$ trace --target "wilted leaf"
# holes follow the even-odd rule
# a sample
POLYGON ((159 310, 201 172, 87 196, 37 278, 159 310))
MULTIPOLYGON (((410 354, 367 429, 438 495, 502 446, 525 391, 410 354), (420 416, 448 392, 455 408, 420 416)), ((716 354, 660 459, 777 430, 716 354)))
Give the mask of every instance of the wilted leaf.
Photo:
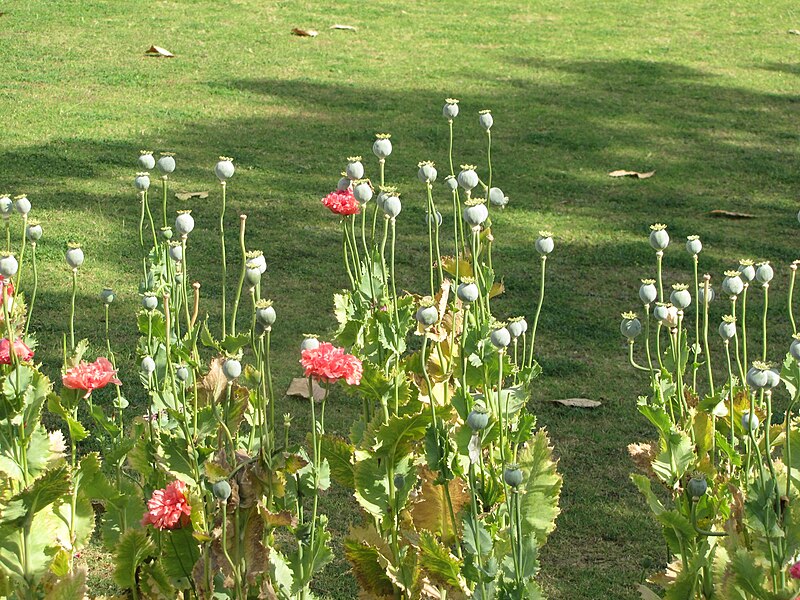
POLYGON ((208 373, 201 379, 199 389, 200 395, 203 400, 202 405, 213 405, 219 402, 224 398, 227 387, 227 380, 222 369, 222 364, 225 360, 221 357, 212 359, 208 373))
POLYGON ((339 30, 353 31, 357 31, 357 28, 355 26, 340 24, 335 24, 330 26, 330 29, 339 30))
POLYGON ((316 30, 310 29, 304 29, 296 27, 292 29, 292 33, 297 36, 306 37, 315 37, 319 34, 316 30))
POLYGON ((153 45, 145 52, 145 56, 156 57, 174 57, 175 55, 169 51, 163 48, 158 46, 153 45))
POLYGON ((203 199, 208 198, 209 192, 205 191, 201 192, 188 192, 183 191, 175 193, 175 197, 180 200, 185 201, 189 200, 193 198, 203 199))
MULTIPOLYGON (((286 392, 286 396, 296 396, 309 399, 308 378, 293 378, 286 392)), ((314 380, 312 384, 314 399, 320 402, 325 396, 325 390, 314 380)))
MULTIPOLYGON (((423 468, 420 472, 422 487, 410 511, 415 526, 419 529, 425 529, 439 535, 444 543, 449 543, 458 535, 458 531, 454 532, 447 504, 444 495, 443 486, 434 484, 437 475, 428 468, 423 468)), ((465 492, 463 482, 457 478, 448 482, 454 513, 457 519, 461 510, 470 500, 469 494, 465 492)), ((456 527, 462 524, 457 522, 456 527)))
POLYGON ((789 35, 790 34, 796 35, 800 35, 800 30, 795 29, 792 29, 788 30, 789 35))
POLYGON ((590 408, 596 408, 602 405, 600 401, 583 398, 569 398, 565 399, 554 399, 549 401, 571 407, 590 408))
POLYGON ((707 216, 719 218, 738 219, 746 219, 755 218, 755 215, 747 213, 734 212, 720 209, 716 209, 709 212, 707 216))
POLYGON ((650 465, 657 455, 657 450, 651 444, 645 443, 632 443, 628 445, 628 451, 633 461, 638 468, 645 473, 655 475, 650 465))
POLYGON ((362 590, 368 591, 376 598, 381 600, 393 598, 393 585, 379 561, 381 555, 377 548, 370 545, 354 539, 346 539, 343 544, 345 553, 352 566, 353 572, 362 590))
POLYGON ((646 179, 652 177, 655 173, 655 171, 645 172, 641 172, 625 170, 616 170, 607 174, 611 177, 630 177, 640 179, 646 179))

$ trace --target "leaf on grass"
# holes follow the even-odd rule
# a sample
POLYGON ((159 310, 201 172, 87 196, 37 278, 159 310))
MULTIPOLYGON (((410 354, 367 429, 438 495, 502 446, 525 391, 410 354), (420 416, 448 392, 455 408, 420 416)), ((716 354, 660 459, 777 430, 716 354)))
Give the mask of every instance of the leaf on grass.
POLYGON ((792 29, 788 30, 789 35, 790 34, 796 35, 800 35, 800 30, 795 29, 792 29))
POLYGON ((734 212, 720 209, 716 209, 709 212, 708 216, 717 218, 740 219, 746 219, 755 218, 755 215, 747 213, 734 212))
POLYGON ((335 24, 330 26, 330 29, 339 30, 353 31, 357 31, 357 28, 355 26, 340 24, 335 24))
POLYGON ((565 406, 584 408, 596 408, 602 405, 600 401, 583 398, 568 398, 566 399, 553 399, 548 401, 555 403, 558 403, 565 406))
POLYGON ((295 27, 291 31, 294 35, 302 37, 315 37, 319 34, 316 30, 310 29, 304 29, 295 27))
POLYGON ((190 192, 182 191, 175 193, 175 197, 180 200, 185 201, 195 198, 203 199, 208 198, 209 192, 205 191, 199 192, 190 192))
POLYGON ((153 45, 145 52, 145 56, 156 57, 165 57, 170 58, 175 56, 174 54, 167 50, 161 47, 153 45))
POLYGON ((611 177, 629 177, 639 179, 646 179, 652 177, 655 173, 655 171, 645 172, 641 172, 625 170, 616 170, 607 174, 611 177))
POLYGON ((641 596, 642 600, 661 600, 661 598, 651 590, 647 587, 641 584, 636 587, 641 596))
MULTIPOLYGON (((296 396, 309 399, 308 380, 305 378, 293 378, 285 395, 290 396, 296 396)), ((315 400, 320 401, 325 397, 325 390, 315 381, 313 381, 312 386, 314 398, 315 400)))

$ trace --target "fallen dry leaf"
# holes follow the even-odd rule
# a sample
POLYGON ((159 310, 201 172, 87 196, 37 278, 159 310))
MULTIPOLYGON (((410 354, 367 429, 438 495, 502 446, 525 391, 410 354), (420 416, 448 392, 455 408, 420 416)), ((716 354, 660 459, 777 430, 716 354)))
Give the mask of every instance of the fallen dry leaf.
POLYGON ((316 37, 319 33, 315 30, 311 29, 293 28, 291 32, 295 35, 303 37, 316 37))
MULTIPOLYGON (((308 399, 309 398, 308 381, 306 378, 293 378, 286 392, 286 396, 297 396, 308 399)), ((315 380, 313 383, 313 392, 315 400, 320 401, 325 395, 325 391, 315 380)))
POLYGON ((800 35, 800 30, 795 29, 791 29, 787 32, 790 34, 796 35, 800 35))
POLYGON ((623 170, 616 170, 607 174, 611 177, 630 177, 640 179, 646 179, 652 177, 655 173, 655 171, 646 172, 642 172, 623 170))
POLYGON ((651 590, 645 586, 640 583, 637 588, 641 596, 641 600, 661 600, 661 597, 656 594, 651 590))
POLYGON ((716 209, 718 210, 713 210, 708 213, 708 216, 719 218, 740 219, 746 219, 755 218, 755 215, 747 213, 732 212, 730 211, 716 209))
POLYGON ((175 55, 169 51, 161 47, 153 45, 145 53, 146 56, 157 57, 174 57, 175 55))
POLYGON ((353 26, 349 25, 338 24, 330 25, 330 29, 339 30, 353 31, 357 31, 357 28, 353 26))
POLYGON ((190 199, 195 198, 203 199, 208 197, 209 193, 205 191, 201 192, 176 192, 175 197, 180 200, 185 201, 190 199))
POLYGON ((570 398, 566 399, 553 399, 548 401, 561 404, 565 406, 585 408, 595 408, 602 405, 600 401, 582 398, 570 398))

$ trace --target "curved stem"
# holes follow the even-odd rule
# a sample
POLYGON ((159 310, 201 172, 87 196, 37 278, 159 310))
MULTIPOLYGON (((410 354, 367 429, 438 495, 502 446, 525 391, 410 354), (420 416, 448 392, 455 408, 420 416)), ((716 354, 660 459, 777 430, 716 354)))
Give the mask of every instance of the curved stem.
POLYGON ((239 239, 242 258, 242 263, 240 272, 240 276, 235 297, 231 318, 230 331, 232 336, 236 336, 236 320, 242 292, 244 286, 244 282, 246 271, 247 256, 245 244, 246 217, 243 213, 240 217, 240 232, 239 239))
POLYGON ((227 185, 225 181, 221 181, 222 191, 222 198, 221 211, 219 221, 219 226, 221 246, 222 273, 221 308, 222 314, 221 318, 222 326, 222 337, 225 338, 227 334, 226 317, 226 295, 227 273, 226 249, 224 227, 224 220, 226 209, 226 189, 227 185))
POLYGON ((538 325, 540 315, 544 299, 545 291, 546 263, 547 259, 547 255, 541 255, 541 271, 539 297, 537 307, 531 332, 531 340, 529 350, 528 367, 532 366, 533 361, 535 341, 538 325))
MULTIPOLYGON (((77 290, 77 268, 72 268, 72 289, 71 298, 70 321, 69 326, 71 349, 73 352, 75 349, 75 336, 74 331, 75 309, 75 305, 77 290)), ((16 354, 14 351, 12 354, 16 354)))

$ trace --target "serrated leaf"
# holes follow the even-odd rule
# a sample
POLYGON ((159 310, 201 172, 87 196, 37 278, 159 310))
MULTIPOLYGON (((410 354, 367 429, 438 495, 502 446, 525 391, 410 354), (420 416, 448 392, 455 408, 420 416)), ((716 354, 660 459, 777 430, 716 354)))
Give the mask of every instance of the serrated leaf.
POLYGON ((409 453, 415 442, 419 441, 424 434, 430 419, 429 415, 425 413, 418 413, 404 416, 396 415, 391 416, 389 421, 378 430, 374 447, 375 455, 379 457, 387 457, 390 462, 394 463, 398 457, 409 453))
MULTIPOLYGON (((443 486, 435 484, 436 474, 424 467, 419 474, 423 484, 410 510, 412 519, 417 529, 424 529, 434 533, 440 537, 444 543, 451 544, 458 536, 459 531, 454 531, 454 527, 444 493, 443 486)), ((457 520, 462 510, 470 500, 470 496, 465 490, 464 483, 456 477, 448 483, 454 514, 457 520)), ((456 522, 456 528, 460 527, 460 522, 456 522)))
POLYGON ((422 559, 421 563, 423 568, 430 576, 433 582, 463 591, 464 593, 468 593, 466 582, 460 571, 460 565, 458 559, 438 541, 432 533, 422 530, 419 536, 419 548, 422 559))
POLYGON ((144 530, 136 528, 128 530, 120 539, 115 550, 115 566, 113 577, 116 584, 125 589, 134 589, 137 584, 137 573, 142 564, 149 558, 155 557, 157 549, 144 530))
POLYGON ((343 543, 345 554, 352 566, 353 573, 361 589, 373 595, 376 600, 388 600, 394 597, 394 588, 390 579, 379 561, 381 555, 375 547, 350 539, 346 539, 343 543))
POLYGON ((548 536, 555 528, 555 521, 560 512, 558 504, 562 482, 562 477, 558 474, 546 432, 541 428, 528 445, 519 454, 518 461, 524 474, 524 493, 521 498, 520 506, 523 530, 526 535, 534 535, 540 546, 544 544, 548 536))
POLYGON ((320 441, 321 450, 321 454, 329 463, 331 475, 337 483, 349 489, 354 489, 354 476, 353 455, 355 450, 354 446, 343 439, 330 435, 323 435, 320 441))
POLYGON ((84 598, 87 592, 86 579, 87 572, 85 567, 78 567, 71 573, 66 573, 62 575, 49 591, 45 594, 45 600, 75 600, 84 598))

